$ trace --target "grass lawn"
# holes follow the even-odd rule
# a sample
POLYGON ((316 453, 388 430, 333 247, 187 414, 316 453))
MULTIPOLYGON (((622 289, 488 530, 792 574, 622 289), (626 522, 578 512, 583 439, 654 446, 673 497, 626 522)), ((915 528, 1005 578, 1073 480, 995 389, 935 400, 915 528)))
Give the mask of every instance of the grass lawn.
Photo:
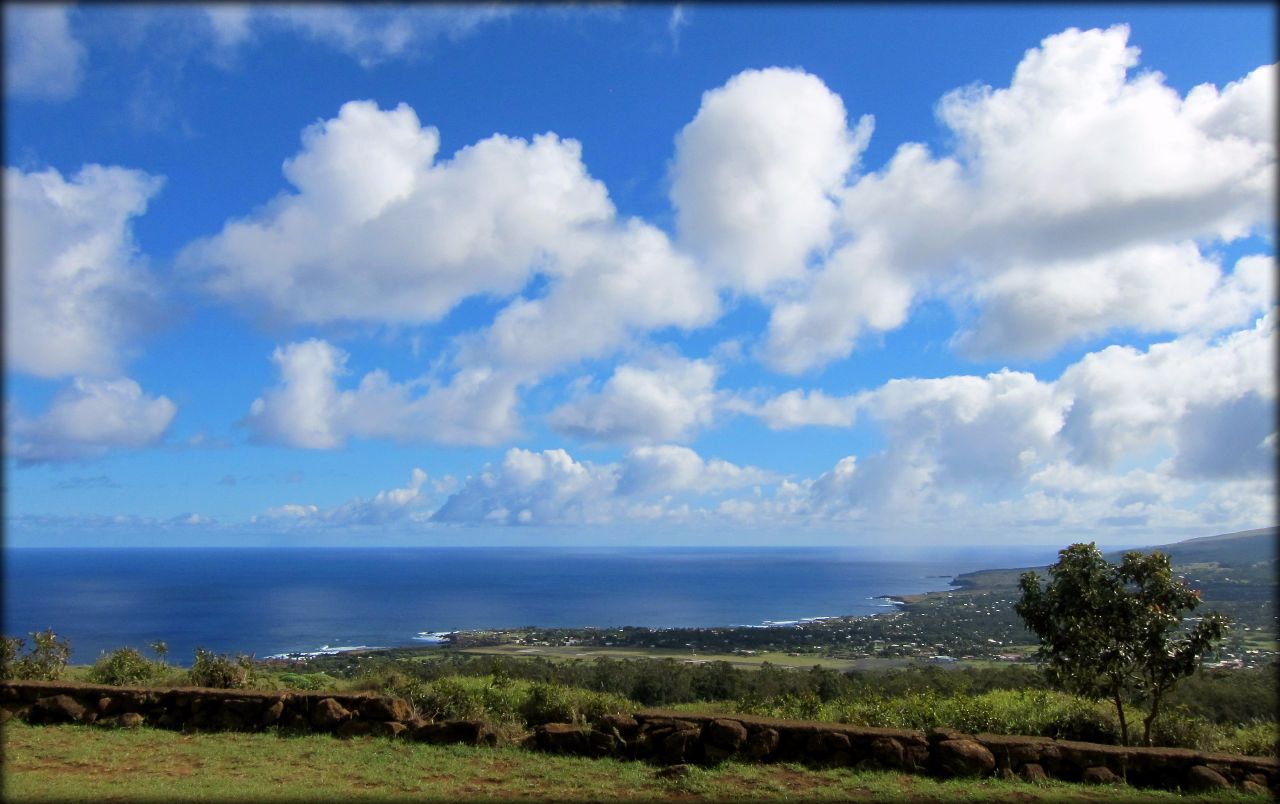
POLYGON ((567 800, 662 799, 695 800, 853 800, 1010 801, 1255 800, 1233 792, 1200 799, 1121 787, 1086 787, 1055 783, 1040 785, 992 780, 939 782, 926 777, 887 772, 857 772, 846 769, 812 770, 800 766, 726 763, 713 768, 691 768, 683 778, 663 779, 658 768, 643 763, 553 756, 510 747, 492 749, 425 745, 375 738, 341 740, 326 736, 288 737, 231 733, 189 735, 152 729, 108 730, 78 725, 33 727, 11 720, 3 730, 4 801, 135 801, 210 800, 299 801, 369 799, 448 800, 510 798, 567 800))

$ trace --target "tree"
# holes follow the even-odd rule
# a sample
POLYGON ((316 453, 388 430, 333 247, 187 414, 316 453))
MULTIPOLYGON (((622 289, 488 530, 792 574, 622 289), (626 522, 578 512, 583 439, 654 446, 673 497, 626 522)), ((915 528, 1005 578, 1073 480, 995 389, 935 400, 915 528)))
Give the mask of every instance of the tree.
POLYGON ((1145 556, 1135 550, 1124 554, 1119 565, 1108 563, 1094 544, 1075 544, 1061 551, 1044 587, 1035 571, 1020 576, 1021 599, 1014 608, 1029 629, 1041 639, 1040 654, 1050 679, 1067 690, 1097 700, 1106 698, 1115 705, 1124 745, 1129 741, 1123 701, 1135 698, 1148 704, 1148 714, 1144 719, 1143 742, 1150 744, 1152 726, 1159 714, 1162 699, 1178 680, 1196 672, 1202 655, 1222 639, 1229 621, 1221 615, 1210 613, 1188 628, 1182 626, 1183 614, 1197 608, 1201 595, 1173 576, 1168 557, 1158 552, 1145 556))

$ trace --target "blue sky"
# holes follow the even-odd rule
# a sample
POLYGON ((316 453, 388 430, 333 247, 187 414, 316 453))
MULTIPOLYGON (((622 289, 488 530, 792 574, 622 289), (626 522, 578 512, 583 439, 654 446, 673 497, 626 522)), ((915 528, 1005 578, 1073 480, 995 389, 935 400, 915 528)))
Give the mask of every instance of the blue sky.
POLYGON ((7 542, 12 545, 605 544, 1145 544, 1274 524, 1275 170, 1274 9, 1269 6, 406 6, 5 6, 5 462, 7 542))

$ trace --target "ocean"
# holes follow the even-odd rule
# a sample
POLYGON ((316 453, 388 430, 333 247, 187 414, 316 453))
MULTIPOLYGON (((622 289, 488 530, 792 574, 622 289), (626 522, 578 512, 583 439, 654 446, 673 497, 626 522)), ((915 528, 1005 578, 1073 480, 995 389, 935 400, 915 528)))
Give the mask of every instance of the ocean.
POLYGON ((818 617, 883 613, 893 605, 880 597, 947 589, 953 575, 978 569, 1043 564, 1054 560, 1050 548, 976 549, 898 560, 857 548, 503 548, 436 548, 4 549, 3 629, 9 636, 50 628, 71 641, 74 662, 90 662, 103 652, 127 645, 141 649, 156 639, 168 643, 170 662, 189 664, 195 648, 268 655, 361 646, 376 647, 427 644, 429 633, 532 625, 572 627, 756 625, 818 617))

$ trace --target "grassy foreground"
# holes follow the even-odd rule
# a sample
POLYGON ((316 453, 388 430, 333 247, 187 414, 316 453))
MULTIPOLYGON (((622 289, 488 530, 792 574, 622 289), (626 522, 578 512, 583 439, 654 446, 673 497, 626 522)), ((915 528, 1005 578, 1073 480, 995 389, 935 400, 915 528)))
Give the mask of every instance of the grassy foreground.
POLYGON ((562 800, 856 800, 1003 801, 1262 800, 1234 792, 1194 797, 1122 787, 1089 787, 1053 782, 1038 785, 994 780, 942 782, 921 776, 842 769, 814 770, 791 764, 756 765, 728 762, 713 768, 692 768, 681 778, 663 778, 659 769, 643 763, 551 756, 509 747, 490 749, 416 744, 372 738, 341 740, 326 736, 280 737, 270 734, 226 733, 191 735, 153 729, 109 730, 77 725, 31 726, 11 720, 3 730, 3 801, 200 800, 305 801, 330 800, 442 800, 516 798, 562 800))

